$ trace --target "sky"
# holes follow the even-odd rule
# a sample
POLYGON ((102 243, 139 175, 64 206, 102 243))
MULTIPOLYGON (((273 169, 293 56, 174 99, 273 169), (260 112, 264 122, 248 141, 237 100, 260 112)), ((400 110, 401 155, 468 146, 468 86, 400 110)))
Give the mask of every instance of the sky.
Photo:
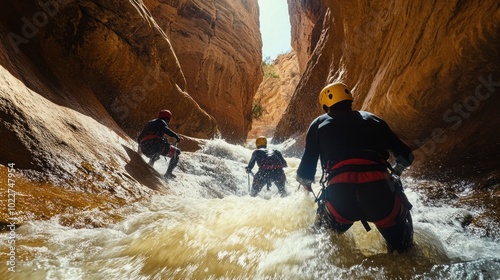
POLYGON ((291 51, 291 31, 287 0, 258 0, 260 15, 259 22, 260 20, 260 28, 262 36, 263 46, 262 56, 264 61, 268 56, 273 60, 280 54, 281 54, 291 51))

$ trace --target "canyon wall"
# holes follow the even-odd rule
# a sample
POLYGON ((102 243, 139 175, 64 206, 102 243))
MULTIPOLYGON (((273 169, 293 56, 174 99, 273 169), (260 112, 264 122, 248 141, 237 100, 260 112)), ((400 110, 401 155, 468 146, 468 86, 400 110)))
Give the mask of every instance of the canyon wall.
MULTIPOLYGON (((2 20, 9 34, 10 41, 16 56, 25 56, 42 75, 47 76, 57 90, 60 86, 73 85, 73 90, 66 90, 60 94, 63 99, 77 97, 79 103, 84 103, 88 98, 79 91, 90 92, 119 126, 134 138, 142 128, 146 121, 155 117, 160 109, 168 108, 175 114, 172 124, 179 132, 197 137, 212 137, 216 132, 216 124, 214 119, 199 107, 195 101, 186 93, 186 80, 168 38, 142 4, 133 2, 110 1, 48 1, 43 4, 20 4, 14 1, 3 1, 2 20)), ((79 111, 86 113, 84 109, 79 111)))
POLYGON ((323 0, 311 0, 307 1, 287 0, 289 9, 290 21, 292 28, 291 33, 292 47, 298 58, 300 70, 302 73, 304 71, 311 56, 323 31, 323 18, 325 13, 326 7, 323 0))
POLYGON ((253 112, 253 117, 251 129, 247 135, 250 140, 262 135, 268 138, 272 138, 278 122, 287 106, 298 83, 300 78, 300 72, 299 65, 296 53, 292 51, 288 53, 280 55, 272 62, 263 66, 264 75, 263 80, 258 89, 254 99, 253 112))
MULTIPOLYGON (((169 188, 156 171, 147 165, 136 151, 135 138, 146 121, 155 117, 160 109, 168 108, 175 114, 170 125, 186 139, 179 145, 182 150, 195 150, 203 140, 220 135, 229 141, 242 142, 250 129, 254 94, 262 79, 257 0, 219 0, 210 2, 174 0, 160 1, 89 1, 51 0, 34 2, 9 0, 0 2, 0 33, 4 39, 0 43, 0 171, 4 176, 10 163, 28 180, 51 184, 61 189, 78 192, 77 198, 90 194, 118 198, 120 204, 150 192, 169 188)), ((449 172, 455 177, 480 176, 498 185, 499 140, 496 131, 500 121, 496 110, 500 85, 500 9, 497 1, 440 1, 414 2, 325 1, 289 1, 292 26, 292 44, 296 52, 300 81, 289 82, 296 91, 281 101, 271 100, 269 110, 276 115, 288 98, 290 102, 276 128, 274 141, 297 138, 297 151, 302 151, 304 134, 310 122, 321 112, 316 100, 319 90, 332 80, 342 80, 351 87, 355 98, 354 108, 371 111, 385 119, 397 134, 415 150, 417 157, 415 172, 428 176, 449 172)), ((34 199, 51 185, 33 189, 34 183, 26 183, 23 192, 34 199)))
MULTIPOLYGON (((109 202, 116 208, 153 191, 168 191, 169 186, 154 169, 147 165, 137 152, 136 138, 147 121, 156 117, 160 109, 170 109, 174 115, 169 126, 185 138, 178 146, 184 151, 195 151, 207 139, 221 135, 216 120, 229 120, 221 125, 228 138, 241 142, 249 129, 249 113, 253 96, 261 79, 261 43, 258 31, 258 12, 256 0, 243 0, 230 5, 222 0, 207 6, 189 1, 118 1, 114 0, 96 1, 47 0, 43 1, 0 1, 0 35, 4 38, 0 43, 0 158, 1 188, 6 192, 7 183, 2 180, 15 172, 17 192, 25 196, 19 207, 24 210, 19 222, 26 218, 42 218, 32 213, 40 213, 40 199, 44 196, 51 213, 46 218, 66 210, 78 211, 97 201, 100 206, 109 202), (184 59, 191 54, 198 60, 181 65, 168 33, 173 19, 168 20, 164 15, 157 22, 148 6, 161 13, 161 7, 178 5, 179 10, 173 14, 191 19, 193 26, 184 26, 186 32, 208 28, 196 20, 203 15, 196 7, 206 8, 211 20, 209 41, 191 40, 196 50, 181 54, 184 59), (212 95, 213 107, 204 110, 188 90, 206 86, 211 90, 202 93, 212 95), (228 127, 234 127, 234 134, 228 133, 228 127)), ((192 38, 198 38, 204 32, 196 31, 192 38)), ((180 50, 189 44, 179 42, 180 50)), ((0 220, 6 215, 3 211, 0 220)))
POLYGON ((317 103, 317 96, 322 87, 335 80, 342 80, 351 88, 355 99, 353 108, 367 110, 385 119, 397 134, 415 150, 417 171, 430 176, 449 173, 461 178, 477 175, 498 180, 498 169, 500 141, 496 131, 500 124, 500 118, 496 110, 499 104, 500 76, 500 6, 497 1, 437 1, 415 2, 393 1, 337 1, 329 0, 323 13, 319 8, 313 17, 309 11, 306 16, 299 5, 290 5, 291 18, 308 19, 292 21, 292 34, 314 29, 311 24, 321 25, 321 36, 312 48, 309 41, 297 41, 293 46, 303 44, 302 49, 313 50, 310 55, 299 51, 299 57, 308 56, 306 68, 288 107, 276 130, 275 141, 280 141, 299 134, 298 141, 303 144, 303 136, 310 122, 322 112, 317 103))
MULTIPOLYGON (((253 97, 262 78, 261 61, 261 42, 259 30, 257 0, 229 1, 215 1, 209 4, 199 1, 125 1, 53 1, 23 3, 16 1, 1 1, 0 21, 1 29, 4 39, 1 44, 3 57, 0 62, 6 75, 18 80, 33 92, 53 103, 65 107, 92 118, 124 137, 128 136, 134 139, 148 120, 156 117, 159 110, 167 108, 174 113, 170 125, 173 130, 184 135, 197 138, 210 138, 218 135, 229 140, 243 142, 250 127, 250 111, 253 97)), ((7 128, 14 112, 4 109, 6 115, 4 126, 6 133, 29 153, 30 148, 7 128)), ((30 161, 2 151, 2 160, 30 161)), ((13 102, 4 95, 4 103, 13 102)), ((51 111, 41 106, 38 111, 51 111)), ((36 168, 33 164, 24 167, 36 168)))
POLYGON ((252 99, 262 79, 261 63, 262 59, 262 44, 259 27, 259 10, 256 0, 238 0, 196 1, 180 0, 178 1, 151 1, 150 8, 151 12, 161 27, 169 37, 187 81, 186 89, 202 108, 216 119, 222 137, 228 141, 241 143, 245 140, 250 127, 252 99))

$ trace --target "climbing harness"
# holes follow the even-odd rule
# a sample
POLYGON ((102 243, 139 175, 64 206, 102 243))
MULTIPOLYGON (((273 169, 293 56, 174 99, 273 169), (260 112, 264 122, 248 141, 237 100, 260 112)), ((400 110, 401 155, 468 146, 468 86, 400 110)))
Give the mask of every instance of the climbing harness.
POLYGON ((391 178, 392 180, 391 184, 389 184, 391 191, 396 193, 399 197, 404 206, 409 210, 407 211, 411 210, 413 206, 409 201, 405 193, 404 192, 403 185, 401 180, 400 175, 396 174, 396 173, 390 164, 387 161, 387 168, 389 169, 391 178))
MULTIPOLYGON (((328 210, 331 205, 327 205, 327 201, 325 197, 325 191, 327 187, 328 179, 347 171, 357 171, 361 172, 366 171, 380 171, 387 172, 388 170, 391 178, 389 185, 391 191, 397 195, 397 200, 402 202, 401 203, 409 210, 413 207, 404 193, 402 183, 400 177, 394 171, 388 162, 385 160, 386 166, 378 164, 357 165, 347 165, 341 166, 332 170, 330 166, 328 165, 322 168, 322 175, 320 181, 321 189, 317 196, 313 193, 316 202, 318 206, 317 211, 317 221, 318 225, 329 226, 334 219, 331 211, 336 211, 333 209, 328 210), (328 173, 328 177, 324 175, 328 173)), ((366 220, 362 219, 360 221, 367 232, 372 229, 366 220)))

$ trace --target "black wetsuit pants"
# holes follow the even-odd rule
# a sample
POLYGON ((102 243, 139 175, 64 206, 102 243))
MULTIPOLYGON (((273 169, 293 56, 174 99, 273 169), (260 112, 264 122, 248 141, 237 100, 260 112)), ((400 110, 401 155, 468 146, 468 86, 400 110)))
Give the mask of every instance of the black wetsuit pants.
POLYGON ((322 222, 328 227, 338 232, 344 232, 350 228, 355 221, 365 221, 373 222, 386 241, 390 252, 395 250, 399 252, 404 252, 411 248, 413 244, 413 227, 408 204, 404 203, 406 198, 403 193, 396 188, 394 182, 387 172, 377 171, 372 172, 346 172, 329 179, 328 187, 323 191, 322 196, 323 200, 318 209, 318 213, 322 222))
POLYGON ((286 176, 283 169, 260 169, 254 176, 252 188, 251 192, 251 196, 256 196, 261 190, 263 186, 271 183, 275 183, 278 188, 279 194, 285 195, 286 176))

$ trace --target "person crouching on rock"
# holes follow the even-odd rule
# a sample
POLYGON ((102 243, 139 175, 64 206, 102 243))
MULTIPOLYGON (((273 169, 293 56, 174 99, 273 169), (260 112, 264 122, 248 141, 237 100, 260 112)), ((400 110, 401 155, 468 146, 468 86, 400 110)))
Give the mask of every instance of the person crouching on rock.
POLYGON ((181 138, 167 126, 172 117, 172 113, 168 110, 161 110, 158 115, 158 118, 152 120, 147 123, 138 137, 138 141, 140 150, 144 155, 150 159, 149 163, 152 167, 157 160, 162 156, 165 156, 171 158, 166 172, 164 176, 166 178, 176 178, 172 173, 173 169, 175 168, 179 160, 179 156, 181 152, 180 149, 175 146, 171 145, 165 137, 165 134, 176 139, 176 144, 181 141, 181 138))

